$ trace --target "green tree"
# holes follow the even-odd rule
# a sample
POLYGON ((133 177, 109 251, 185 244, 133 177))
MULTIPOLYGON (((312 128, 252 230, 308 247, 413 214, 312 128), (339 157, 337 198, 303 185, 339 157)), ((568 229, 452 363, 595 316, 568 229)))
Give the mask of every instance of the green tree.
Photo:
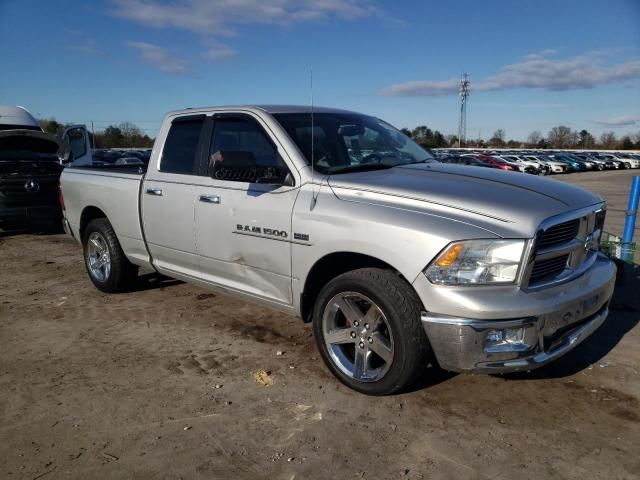
POLYGON ((57 121, 53 117, 49 119, 42 119, 38 120, 41 127, 46 133, 53 135, 61 135, 63 131, 65 126, 57 121))
POLYGON ((121 129, 115 126, 109 125, 100 136, 99 142, 103 148, 117 148, 123 146, 123 135, 121 129))
POLYGON ((634 148, 634 144, 629 135, 626 135, 621 139, 620 144, 620 148, 624 150, 633 150, 634 148))
POLYGON ((579 132, 579 146, 584 149, 589 149, 594 147, 595 143, 595 139, 591 133, 590 133, 585 129, 584 129, 579 132))

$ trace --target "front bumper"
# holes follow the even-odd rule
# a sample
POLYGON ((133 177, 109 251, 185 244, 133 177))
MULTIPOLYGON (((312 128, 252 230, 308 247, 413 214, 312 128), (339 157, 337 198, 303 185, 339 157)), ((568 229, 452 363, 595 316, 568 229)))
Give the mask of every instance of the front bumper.
MULTIPOLYGON (((445 313, 423 312, 422 322, 438 362, 443 369, 460 372, 501 373, 531 370, 546 364, 567 353, 595 331, 605 320, 608 314, 608 307, 614 288, 616 267, 607 257, 599 256, 593 267, 578 278, 559 286, 534 292, 516 291, 503 291, 501 296, 496 290, 486 289, 482 315, 460 315, 460 305, 455 306, 452 311, 445 313), (522 342, 497 346, 490 341, 490 336, 502 331, 518 332, 522 342)), ((456 293, 456 300, 465 301, 478 307, 477 295, 482 295, 482 287, 474 287, 456 293)))
POLYGON ((0 218, 5 219, 25 219, 30 220, 53 219, 60 216, 60 209, 55 205, 26 206, 18 207, 5 207, 4 205, 0 205, 0 218))

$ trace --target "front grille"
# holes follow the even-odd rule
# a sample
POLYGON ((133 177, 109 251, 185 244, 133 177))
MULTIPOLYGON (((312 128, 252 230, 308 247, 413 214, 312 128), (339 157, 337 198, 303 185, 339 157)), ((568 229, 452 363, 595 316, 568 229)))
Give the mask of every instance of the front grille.
POLYGON ((0 204, 9 208, 57 205, 58 197, 57 191, 58 181, 57 176, 46 178, 33 178, 38 184, 38 192, 28 192, 25 188, 26 178, 17 178, 0 180, 0 204))
POLYGON ((568 280, 579 274, 591 265, 597 257, 597 246, 604 224, 606 211, 602 208, 597 210, 584 209, 576 214, 577 218, 550 226, 538 233, 528 276, 528 287, 541 287, 560 280, 568 280))
POLYGON ((575 238, 578 233, 580 223, 580 219, 577 219, 558 224, 548 228, 539 236, 537 243, 538 248, 544 248, 565 243, 575 238))
POLYGON ((535 262, 530 278, 530 284, 541 281, 549 277, 553 277, 563 272, 567 265, 569 254, 566 254, 561 256, 544 260, 539 260, 535 262))

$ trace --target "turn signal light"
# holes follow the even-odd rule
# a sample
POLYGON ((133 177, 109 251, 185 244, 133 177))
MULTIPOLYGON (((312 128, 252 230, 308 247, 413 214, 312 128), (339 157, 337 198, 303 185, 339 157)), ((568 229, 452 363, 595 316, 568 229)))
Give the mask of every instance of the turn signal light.
POLYGON ((443 252, 440 256, 435 263, 436 266, 441 267, 449 267, 454 263, 463 247, 462 243, 452 244, 445 252, 443 252))

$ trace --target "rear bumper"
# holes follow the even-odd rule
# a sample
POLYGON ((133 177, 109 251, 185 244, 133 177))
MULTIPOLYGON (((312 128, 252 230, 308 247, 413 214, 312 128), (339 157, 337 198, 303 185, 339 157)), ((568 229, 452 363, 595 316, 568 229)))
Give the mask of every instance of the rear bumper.
MULTIPOLYGON (((616 269, 614 263, 601 255, 592 268, 579 278, 555 288, 533 292, 519 292, 517 306, 508 299, 510 293, 504 292, 503 302, 499 302, 500 296, 490 295, 498 303, 492 307, 485 304, 493 318, 456 315, 428 312, 422 313, 422 322, 438 362, 443 369, 460 372, 503 373, 518 371, 525 371, 540 367, 562 356, 579 344, 599 327, 605 320, 608 314, 608 306, 613 293, 616 269), (500 341, 501 335, 508 337, 512 341, 500 341)), ((463 291, 457 299, 462 300, 463 291)))

